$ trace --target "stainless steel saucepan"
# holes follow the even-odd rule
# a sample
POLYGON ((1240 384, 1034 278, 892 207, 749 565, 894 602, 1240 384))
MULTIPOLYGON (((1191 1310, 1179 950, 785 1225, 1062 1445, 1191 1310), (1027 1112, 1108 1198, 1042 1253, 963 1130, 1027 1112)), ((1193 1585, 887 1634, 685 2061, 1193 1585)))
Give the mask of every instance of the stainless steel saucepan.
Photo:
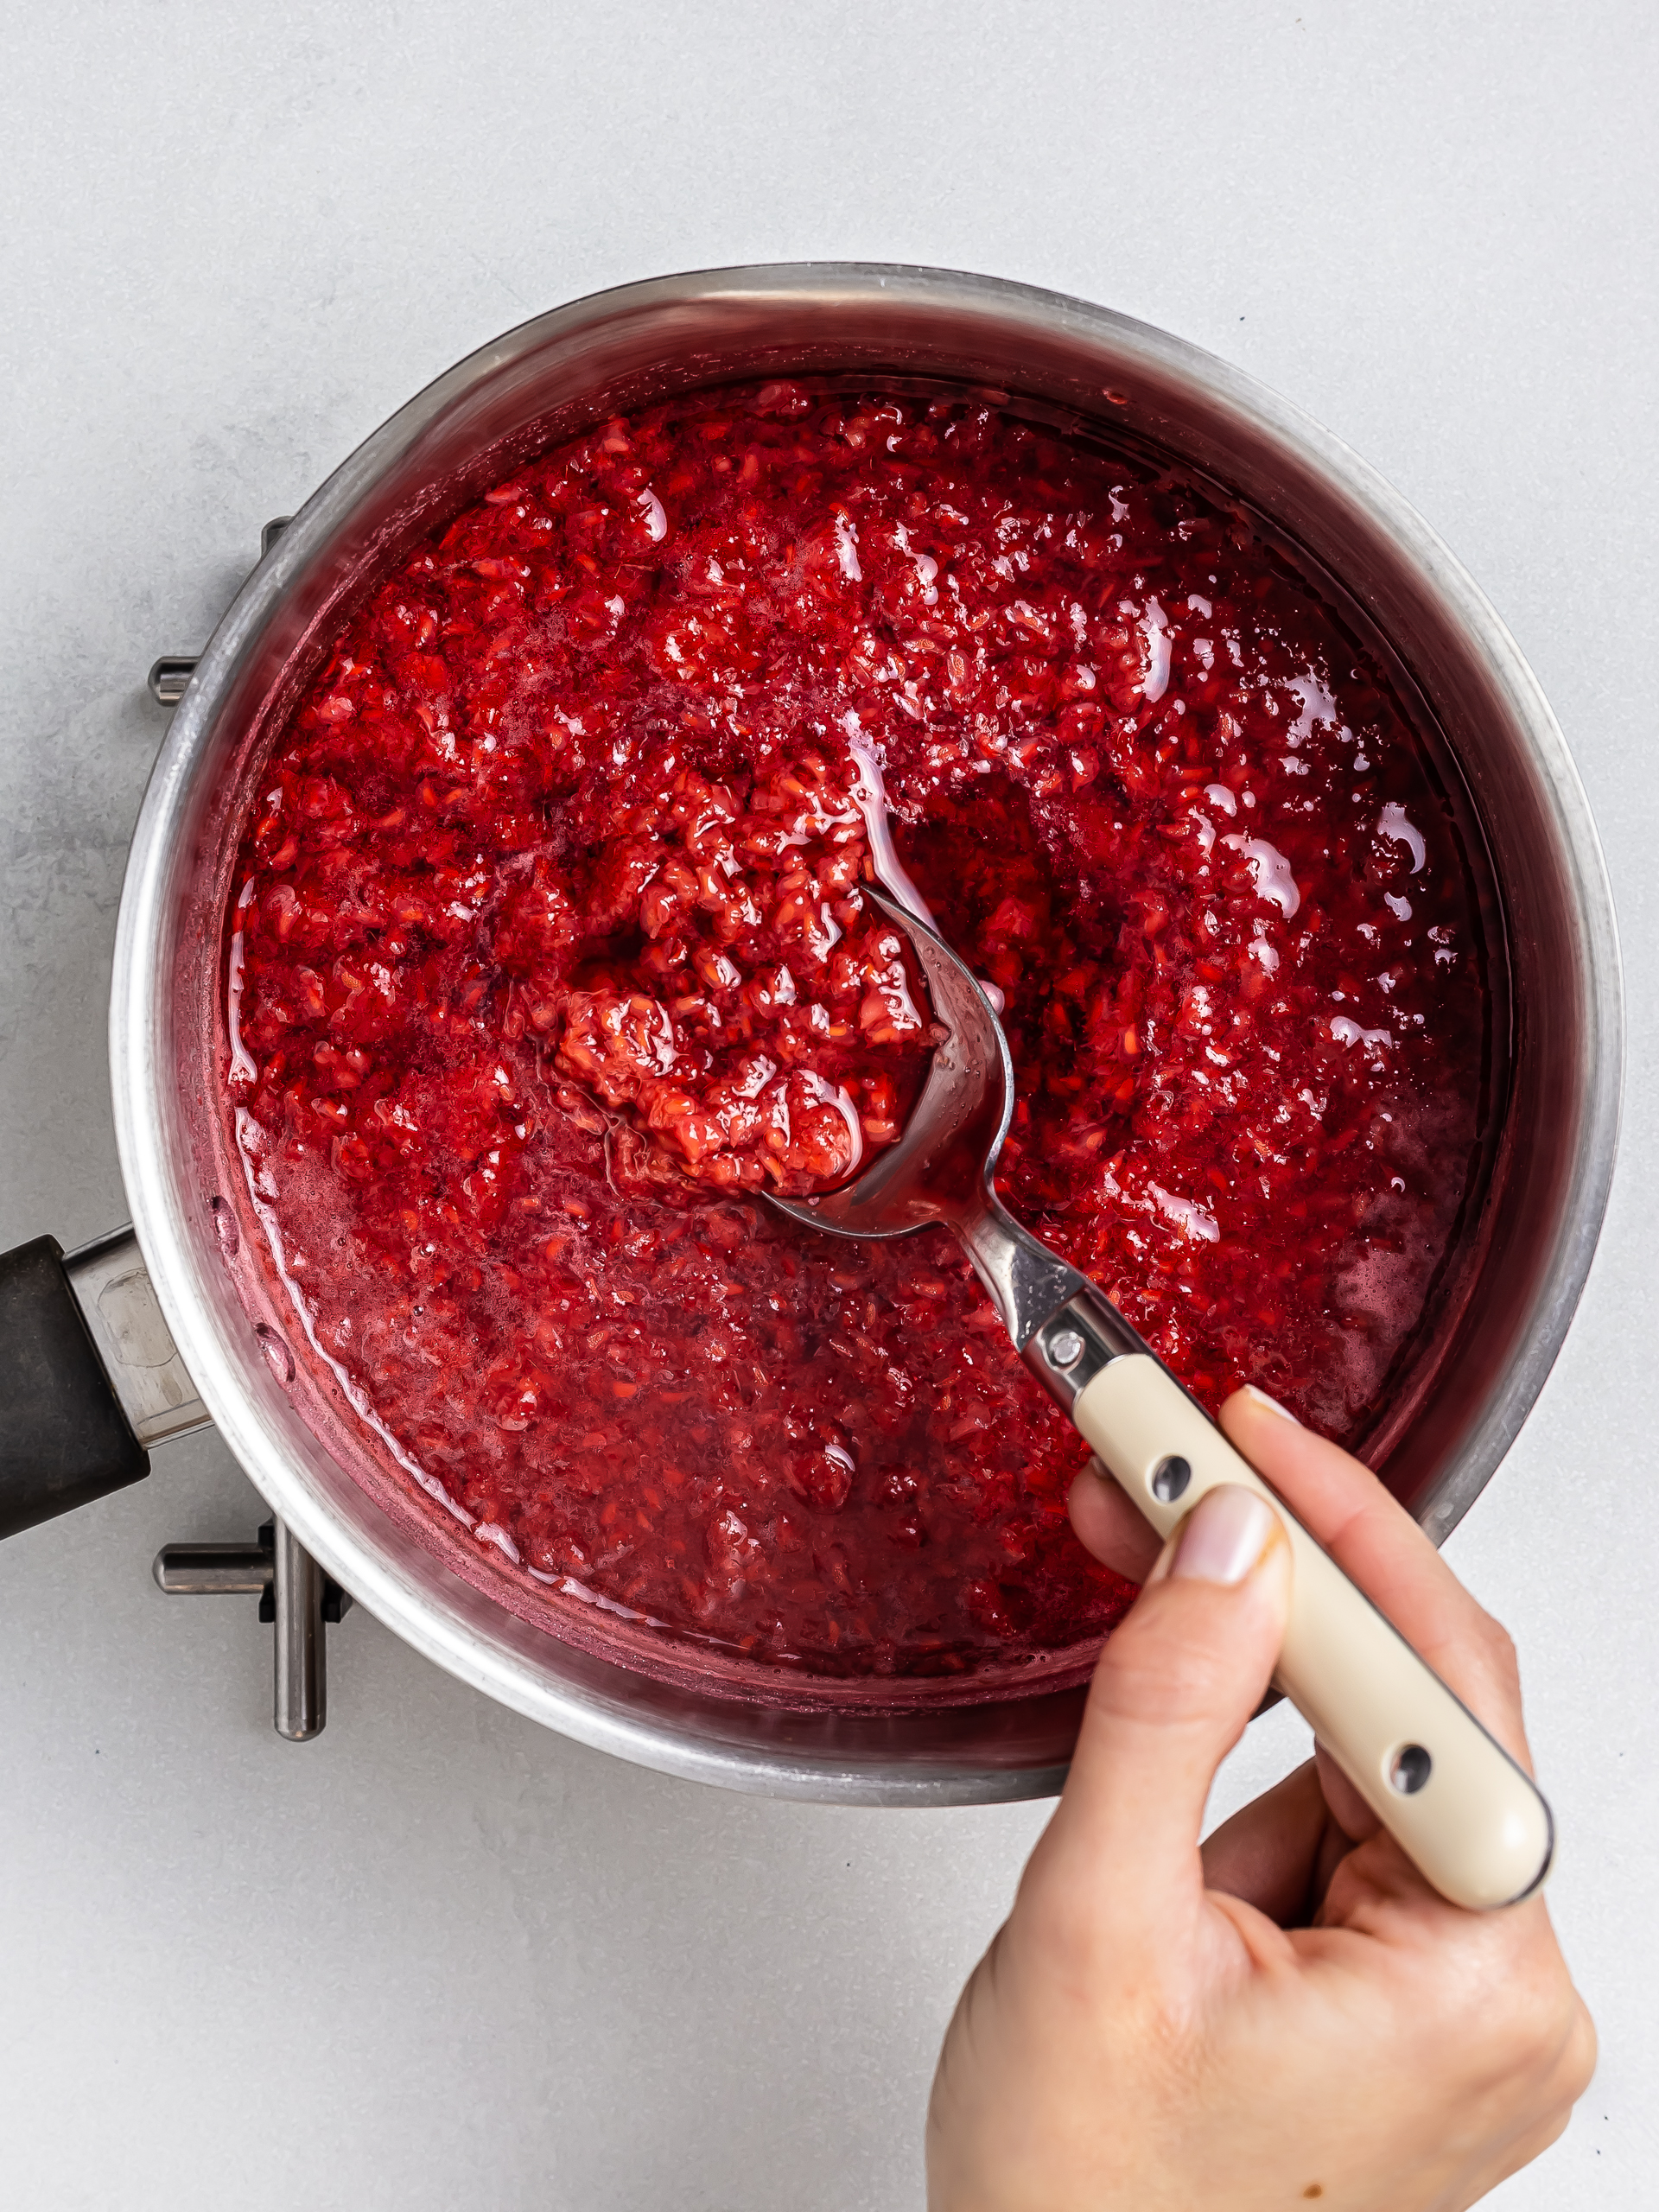
MULTIPOLYGON (((198 1563, 208 1585, 273 1587, 278 1614, 316 1634, 331 1582, 441 1665, 516 1709, 584 1742, 670 1772, 779 1796, 893 1804, 968 1802, 1050 1794, 1063 1778, 1082 1696, 1075 1681, 969 1703, 761 1702, 734 1680, 667 1677, 621 1664, 603 1643, 518 1617, 466 1553, 365 1476, 350 1415, 294 1353, 295 1315, 267 1297, 242 1231, 217 1101, 214 1030, 224 906, 247 773, 359 595, 420 538, 533 453, 619 410, 730 378, 830 372, 949 378, 1160 450, 1244 502, 1316 569, 1440 735, 1442 774, 1489 855, 1501 912, 1490 918, 1500 1022, 1480 1201, 1364 1454, 1437 1541, 1454 1527, 1499 1463, 1545 1380, 1576 1306, 1601 1222, 1615 1153, 1621 1056, 1621 988, 1611 899, 1589 809, 1554 718, 1510 635, 1471 580, 1414 512, 1340 442, 1257 383, 1177 338, 1080 301, 995 280, 923 269, 805 264, 705 272, 620 288, 537 317, 460 363, 366 439, 272 543, 197 663, 160 753, 135 833, 118 924, 110 1028, 114 1114, 134 1228, 63 1262, 48 1238, 0 1259, 0 1337, 12 1368, 13 1419, 0 1452, 0 1531, 27 1525, 146 1471, 145 1446, 209 1416, 276 1514, 269 1556, 198 1563)), ((305 1683, 288 1683, 292 1733, 305 1734, 305 1683)))

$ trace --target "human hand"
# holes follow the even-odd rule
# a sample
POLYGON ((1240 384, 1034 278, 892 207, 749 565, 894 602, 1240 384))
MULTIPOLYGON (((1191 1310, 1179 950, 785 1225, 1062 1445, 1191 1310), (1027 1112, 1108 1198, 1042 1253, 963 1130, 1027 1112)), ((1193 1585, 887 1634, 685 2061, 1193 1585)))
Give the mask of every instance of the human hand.
MULTIPOLYGON (((1254 2212, 1320 2199, 1335 2212, 1460 2212, 1556 2139, 1592 2072, 1595 2032, 1567 1972, 1541 1898, 1483 1915, 1449 1905, 1430 1888, 1334 1766, 1319 1755, 1198 1845, 1210 1783, 1265 1693, 1282 1637, 1288 1590, 1288 1548, 1269 1510, 1237 1485, 1211 1492, 1154 1563, 1158 1541, 1109 1478, 1087 1471, 1071 1493, 1073 1527, 1090 1551, 1147 1586, 1101 1657, 1065 1793, 1025 1872, 1012 1913, 968 1983, 945 2037, 927 2120, 930 2212, 1254 2212)), ((1528 1764, 1514 1649, 1369 1470, 1250 1390, 1224 1406, 1221 1424, 1239 1450, 1507 1749, 1528 1764)))

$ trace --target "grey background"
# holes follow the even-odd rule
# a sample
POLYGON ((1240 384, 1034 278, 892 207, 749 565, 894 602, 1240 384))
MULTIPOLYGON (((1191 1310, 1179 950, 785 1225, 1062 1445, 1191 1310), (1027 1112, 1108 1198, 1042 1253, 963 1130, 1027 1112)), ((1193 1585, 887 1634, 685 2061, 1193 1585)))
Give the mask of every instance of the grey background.
MULTIPOLYGON (((1574 1332, 1532 1421, 1452 1554, 1521 1642, 1536 1751, 1566 1822, 1553 1909, 1604 2036, 1600 2073, 1565 2142, 1498 2194, 1506 2212, 1603 2212, 1654 2202, 1655 1920, 1653 1361, 1655 859, 1655 13, 1648 4, 636 4, 13 5, 0 90, 0 467, 5 487, 0 654, 0 1243, 50 1230, 69 1246, 124 1217, 107 1103, 104 999, 124 848, 163 719, 142 692, 151 658, 200 644, 257 542, 390 410, 462 353, 533 312, 601 285, 691 265, 818 256, 910 259, 992 271, 1082 293, 1209 345, 1295 397, 1379 465, 1446 536, 1510 620, 1563 720, 1603 826, 1624 929, 1633 1031, 1623 1164, 1599 1262, 1574 1332)), ((669 1782, 560 1741, 442 1677, 358 1611, 333 1638, 334 1721, 315 1746, 286 1747, 269 1728, 269 1647, 247 1601, 165 1607, 147 1575, 160 1541, 251 1531, 258 1502, 211 1434, 160 1453, 149 1483, 0 1550, 0 2151, 10 2202, 33 2207, 538 2206, 593 2212, 873 2212, 918 2201, 918 2127, 935 2047, 956 1988, 1004 1910, 1043 1808, 903 1815, 770 1805, 669 1782)), ((1230 1805, 1300 1755, 1294 1719, 1255 1730, 1219 1788, 1230 1805)))

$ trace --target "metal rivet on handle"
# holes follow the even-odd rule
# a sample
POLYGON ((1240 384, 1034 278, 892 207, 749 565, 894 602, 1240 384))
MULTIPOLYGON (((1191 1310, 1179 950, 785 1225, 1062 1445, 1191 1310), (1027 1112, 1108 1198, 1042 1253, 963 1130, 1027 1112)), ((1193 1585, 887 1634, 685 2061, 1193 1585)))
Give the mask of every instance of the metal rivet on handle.
POLYGON ((1178 1455, 1171 1455, 1161 1460, 1153 1472, 1150 1485, 1154 1497, 1162 1503, 1173 1503, 1180 1498, 1190 1484, 1192 1471, 1189 1461, 1178 1455))
POLYGON ((1071 1329, 1058 1330, 1046 1340, 1046 1348, 1051 1364, 1063 1370, 1075 1365, 1085 1350, 1084 1339, 1078 1332, 1071 1329))
POLYGON ((1433 1762, 1429 1751, 1419 1744, 1407 1744, 1396 1752, 1390 1764, 1389 1783, 1397 1792, 1406 1795, 1415 1794, 1427 1783, 1432 1772, 1433 1762))

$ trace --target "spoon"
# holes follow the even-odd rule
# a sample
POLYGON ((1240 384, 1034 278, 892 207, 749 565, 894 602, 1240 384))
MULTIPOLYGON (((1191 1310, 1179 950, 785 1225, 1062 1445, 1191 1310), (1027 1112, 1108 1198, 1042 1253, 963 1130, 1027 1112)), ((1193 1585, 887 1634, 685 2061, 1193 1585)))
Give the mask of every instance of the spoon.
POLYGON ((887 1240, 944 1224, 962 1244, 1023 1359, 1160 1535, 1166 1538, 1208 1489, 1236 1483, 1268 1501, 1283 1525, 1294 1560, 1289 1618, 1274 1683, 1291 1700, 1375 1814, 1436 1890, 1456 1904, 1482 1910, 1518 1901, 1539 1887, 1549 1868, 1554 1833, 1548 1806, 1530 1779, 1286 1508, 1101 1291, 1014 1219, 995 1195, 992 1176, 1014 1109, 1014 1075, 1007 1039, 985 992, 959 957, 893 897, 866 883, 860 892, 906 938, 925 979, 941 1039, 903 1136, 849 1185, 799 1201, 772 1195, 771 1203, 800 1223, 840 1236, 887 1240))

